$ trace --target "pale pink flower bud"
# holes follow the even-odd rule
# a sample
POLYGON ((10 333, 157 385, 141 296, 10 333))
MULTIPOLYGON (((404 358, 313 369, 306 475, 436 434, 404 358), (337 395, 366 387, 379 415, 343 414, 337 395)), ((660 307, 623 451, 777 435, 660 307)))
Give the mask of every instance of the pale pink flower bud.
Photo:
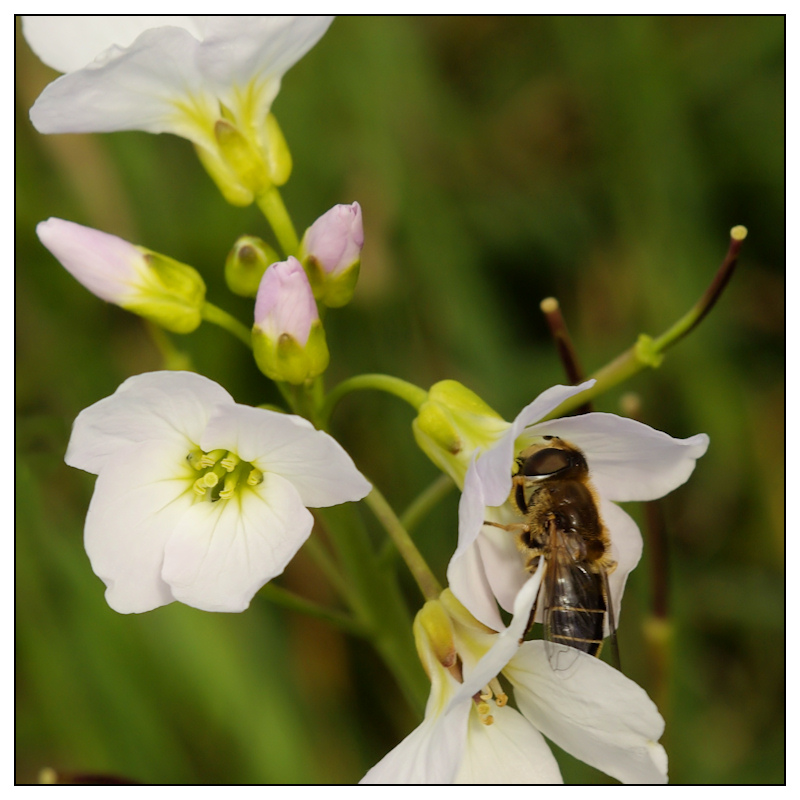
POLYGON ((354 290, 360 267, 360 258, 364 240, 361 209, 358 202, 348 205, 338 204, 321 216, 306 232, 303 238, 300 256, 309 278, 315 297, 329 307, 339 307, 350 301, 354 290))
POLYGON ((364 241, 361 207, 355 202, 350 205, 336 205, 316 220, 305 234, 305 252, 309 258, 313 258, 328 275, 336 276, 359 260, 364 241))
POLYGON ((255 359, 262 372, 271 379, 299 384, 322 373, 328 365, 329 357, 325 336, 309 281, 302 266, 296 258, 291 257, 286 261, 273 264, 265 272, 257 292, 252 342, 255 359))
POLYGON ((44 245, 78 281, 98 297, 152 321, 175 333, 190 333, 201 324, 206 288, 201 276, 191 267, 161 254, 134 245, 116 236, 57 218, 51 218, 37 226, 37 234, 44 245))
POLYGON ((300 263, 292 256, 287 261, 274 263, 266 271, 259 286, 255 306, 255 325, 271 338, 276 339, 285 333, 291 336, 303 347, 308 339, 312 323, 320 319, 307 277, 300 263))

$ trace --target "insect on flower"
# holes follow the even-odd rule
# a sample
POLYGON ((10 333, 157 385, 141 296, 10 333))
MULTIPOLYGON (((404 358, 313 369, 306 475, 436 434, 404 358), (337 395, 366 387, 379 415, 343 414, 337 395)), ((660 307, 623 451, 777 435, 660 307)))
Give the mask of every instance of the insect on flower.
POLYGON ((526 521, 507 524, 489 521, 485 523, 517 534, 516 545, 523 555, 526 569, 535 573, 541 558, 546 559, 542 587, 528 624, 529 631, 540 607, 548 657, 553 670, 568 670, 576 660, 576 650, 599 656, 602 647, 607 619, 615 664, 619 662, 608 576, 618 566, 610 557, 609 535, 599 512, 597 494, 589 479, 589 470, 585 456, 577 447, 556 436, 543 436, 543 442, 528 447, 516 458, 512 484, 511 499, 526 521))

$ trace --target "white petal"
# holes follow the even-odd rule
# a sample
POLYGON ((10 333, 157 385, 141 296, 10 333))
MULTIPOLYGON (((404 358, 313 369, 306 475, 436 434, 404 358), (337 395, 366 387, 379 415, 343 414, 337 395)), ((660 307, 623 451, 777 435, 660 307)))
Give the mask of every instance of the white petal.
POLYGON ((591 380, 576 386, 567 386, 557 385, 544 391, 518 414, 511 426, 496 443, 493 447, 480 457, 475 466, 480 476, 486 505, 491 506, 498 506, 506 501, 511 490, 511 472, 515 455, 515 441, 527 427, 555 409, 566 400, 584 391, 594 385, 595 381, 591 380))
MULTIPOLYGON (((500 606, 507 611, 512 611, 517 594, 530 575, 524 566, 523 559, 516 545, 516 534, 491 526, 484 526, 476 544, 493 594, 500 606)), ((490 519, 493 515, 487 515, 490 519)))
POLYGON ((462 764, 455 781, 458 784, 558 784, 563 783, 558 765, 549 747, 540 733, 515 710, 507 706, 492 708, 493 724, 487 725, 480 722, 479 715, 474 711, 470 714, 466 750, 462 764))
POLYGON ((472 702, 468 699, 439 717, 428 717, 397 746, 366 774, 360 783, 365 784, 452 784, 462 762, 467 734, 467 720, 472 702))
POLYGON ((502 630, 503 625, 491 586, 488 581, 477 542, 473 542, 467 549, 451 559, 447 571, 448 584, 454 594, 476 619, 494 630, 502 630))
POLYGON ((196 502, 180 519, 166 542, 162 577, 171 587, 174 598, 202 610, 237 612, 247 608, 254 594, 268 581, 282 572, 288 562, 307 539, 313 526, 313 519, 291 484, 278 475, 265 474, 263 483, 228 501, 196 502))
MULTIPOLYGON (((641 557, 643 546, 642 536, 636 523, 623 509, 611 502, 601 498, 600 507, 601 516, 609 532, 611 546, 610 555, 617 563, 617 568, 608 576, 609 586, 613 604, 615 625, 619 626, 621 601, 628 575, 637 565, 641 557)), ((608 626, 608 618, 606 618, 606 636, 610 632, 608 626)))
POLYGON ((666 783, 666 755, 658 740, 664 731, 664 722, 655 706, 642 689, 619 672, 598 659, 579 652, 577 661, 567 673, 551 670, 542 641, 524 643, 503 673, 514 683, 515 695, 519 709, 533 725, 556 744, 577 758, 626 783, 666 783))
POLYGON ((537 424, 530 429, 540 434, 547 433, 560 436, 578 446, 586 455, 593 483, 601 494, 615 501, 651 500, 661 497, 684 483, 694 470, 696 460, 706 452, 710 440, 704 433, 685 439, 677 439, 637 421, 611 414, 597 412, 537 424))
POLYGON ((120 385, 114 394, 81 411, 75 422, 65 458, 66 463, 89 472, 99 473, 109 455, 132 442, 171 442, 185 449, 182 457, 186 457, 189 448, 198 444, 215 406, 220 403, 233 405, 233 398, 221 387, 209 379, 195 373, 172 371, 162 371, 133 376, 120 385))
POLYGON ((252 82, 258 85, 272 82, 274 90, 265 92, 263 108, 253 110, 254 118, 262 119, 279 88, 281 77, 322 37, 334 17, 293 16, 220 16, 206 18, 203 43, 197 60, 210 86, 225 104, 232 108, 237 106, 235 88, 244 89, 252 82))
POLYGON ((196 61, 199 43, 187 30, 175 27, 161 27, 143 32, 130 47, 101 62, 94 63, 89 67, 64 75, 46 87, 30 111, 32 123, 41 133, 104 132, 124 130, 142 130, 154 133, 171 132, 202 144, 207 140, 194 121, 178 110, 176 102, 186 103, 190 97, 202 105, 201 116, 214 120, 219 106, 208 93, 196 61))
POLYGON ((185 491, 191 469, 182 458, 182 450, 170 442, 148 442, 127 445, 105 459, 102 471, 97 479, 85 526, 85 547, 94 571, 107 585, 106 599, 110 607, 121 613, 139 613, 170 603, 175 599, 168 586, 161 578, 165 542, 191 504, 192 499, 185 491))
POLYGON ((235 452, 241 459, 251 462, 262 471, 279 474, 291 482, 299 493, 306 507, 324 507, 363 498, 371 489, 371 485, 359 472, 343 448, 328 434, 314 429, 309 422, 299 417, 236 404, 219 408, 210 421, 201 442, 203 449, 226 448, 235 452))
POLYGON ((543 560, 538 570, 526 583, 518 594, 514 606, 514 616, 509 626, 495 637, 491 647, 467 675, 449 702, 448 708, 470 698, 486 686, 491 679, 497 676, 517 653, 520 640, 525 632, 533 604, 539 589, 543 572, 543 560))
POLYGON ((88 15, 40 16, 22 16, 23 33, 30 47, 43 62, 61 72, 73 72, 86 66, 113 44, 121 48, 129 47, 141 33, 150 28, 168 26, 184 27, 199 36, 190 17, 174 16, 92 16, 88 15))

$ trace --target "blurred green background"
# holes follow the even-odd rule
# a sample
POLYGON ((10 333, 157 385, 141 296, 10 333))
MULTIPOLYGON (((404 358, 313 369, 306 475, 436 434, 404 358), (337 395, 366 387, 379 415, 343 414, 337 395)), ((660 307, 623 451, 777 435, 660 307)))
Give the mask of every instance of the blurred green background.
MULTIPOLYGON (((509 419, 544 388, 565 380, 537 304, 549 294, 559 298, 586 372, 592 372, 631 344, 639 333, 660 334, 698 299, 725 253, 730 226, 749 227, 737 273, 715 310, 692 335, 669 352, 663 365, 600 399, 597 410, 617 411, 624 391, 640 394, 643 420, 679 438, 706 431, 712 443, 689 483, 662 502, 669 548, 671 668, 664 684, 646 657, 644 627, 653 599, 648 551, 629 582, 619 635, 624 671, 657 698, 666 720, 671 781, 679 783, 776 783, 784 781, 784 19, 753 17, 351 17, 338 19, 321 41, 286 77, 274 108, 293 153, 296 168, 282 195, 300 230, 335 203, 361 202, 366 236, 360 283, 353 304, 326 317, 332 360, 326 384, 366 371, 388 372, 425 387, 442 378, 460 379, 509 419)), ((225 254, 239 234, 269 235, 258 210, 227 207, 184 139, 140 133, 42 137, 30 125, 26 110, 55 74, 34 58, 18 31, 16 117, 16 781, 31 782, 45 765, 68 772, 110 773, 145 782, 353 782, 418 723, 368 645, 258 597, 242 615, 210 615, 176 604, 137 617, 109 610, 82 547, 82 524, 95 479, 62 463, 71 423, 80 410, 110 393, 129 375, 161 368, 159 352, 139 319, 90 295, 61 268, 35 237, 35 223, 54 215, 108 231, 198 267, 209 285, 209 298, 249 323, 253 304, 227 294, 221 278, 225 254)), ((389 395, 363 393, 346 397, 334 416, 334 433, 399 511, 438 474, 412 442, 410 408, 389 395)), ((278 399, 238 341, 205 325, 192 336, 175 339, 200 372, 222 383, 241 402, 255 404, 278 399)), ((442 579, 457 536, 455 491, 415 533, 420 548, 442 579)), ((331 605, 337 597, 302 551, 278 583, 331 605)), ((611 782, 601 774, 564 756, 563 773, 568 782, 611 782)), ((421 599, 404 574, 411 613, 421 599)))

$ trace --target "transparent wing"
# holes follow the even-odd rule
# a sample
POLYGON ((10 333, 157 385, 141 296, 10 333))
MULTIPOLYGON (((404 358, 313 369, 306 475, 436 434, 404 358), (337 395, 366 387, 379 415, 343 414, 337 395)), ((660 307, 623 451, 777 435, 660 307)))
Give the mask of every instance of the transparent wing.
POLYGON ((578 658, 577 652, 585 652, 591 655, 598 655, 603 641, 603 629, 606 611, 606 591, 604 587, 605 572, 594 570, 589 562, 575 556, 584 549, 578 534, 559 531, 554 524, 551 528, 550 544, 541 595, 546 651, 551 665, 555 671, 568 671, 578 658))

